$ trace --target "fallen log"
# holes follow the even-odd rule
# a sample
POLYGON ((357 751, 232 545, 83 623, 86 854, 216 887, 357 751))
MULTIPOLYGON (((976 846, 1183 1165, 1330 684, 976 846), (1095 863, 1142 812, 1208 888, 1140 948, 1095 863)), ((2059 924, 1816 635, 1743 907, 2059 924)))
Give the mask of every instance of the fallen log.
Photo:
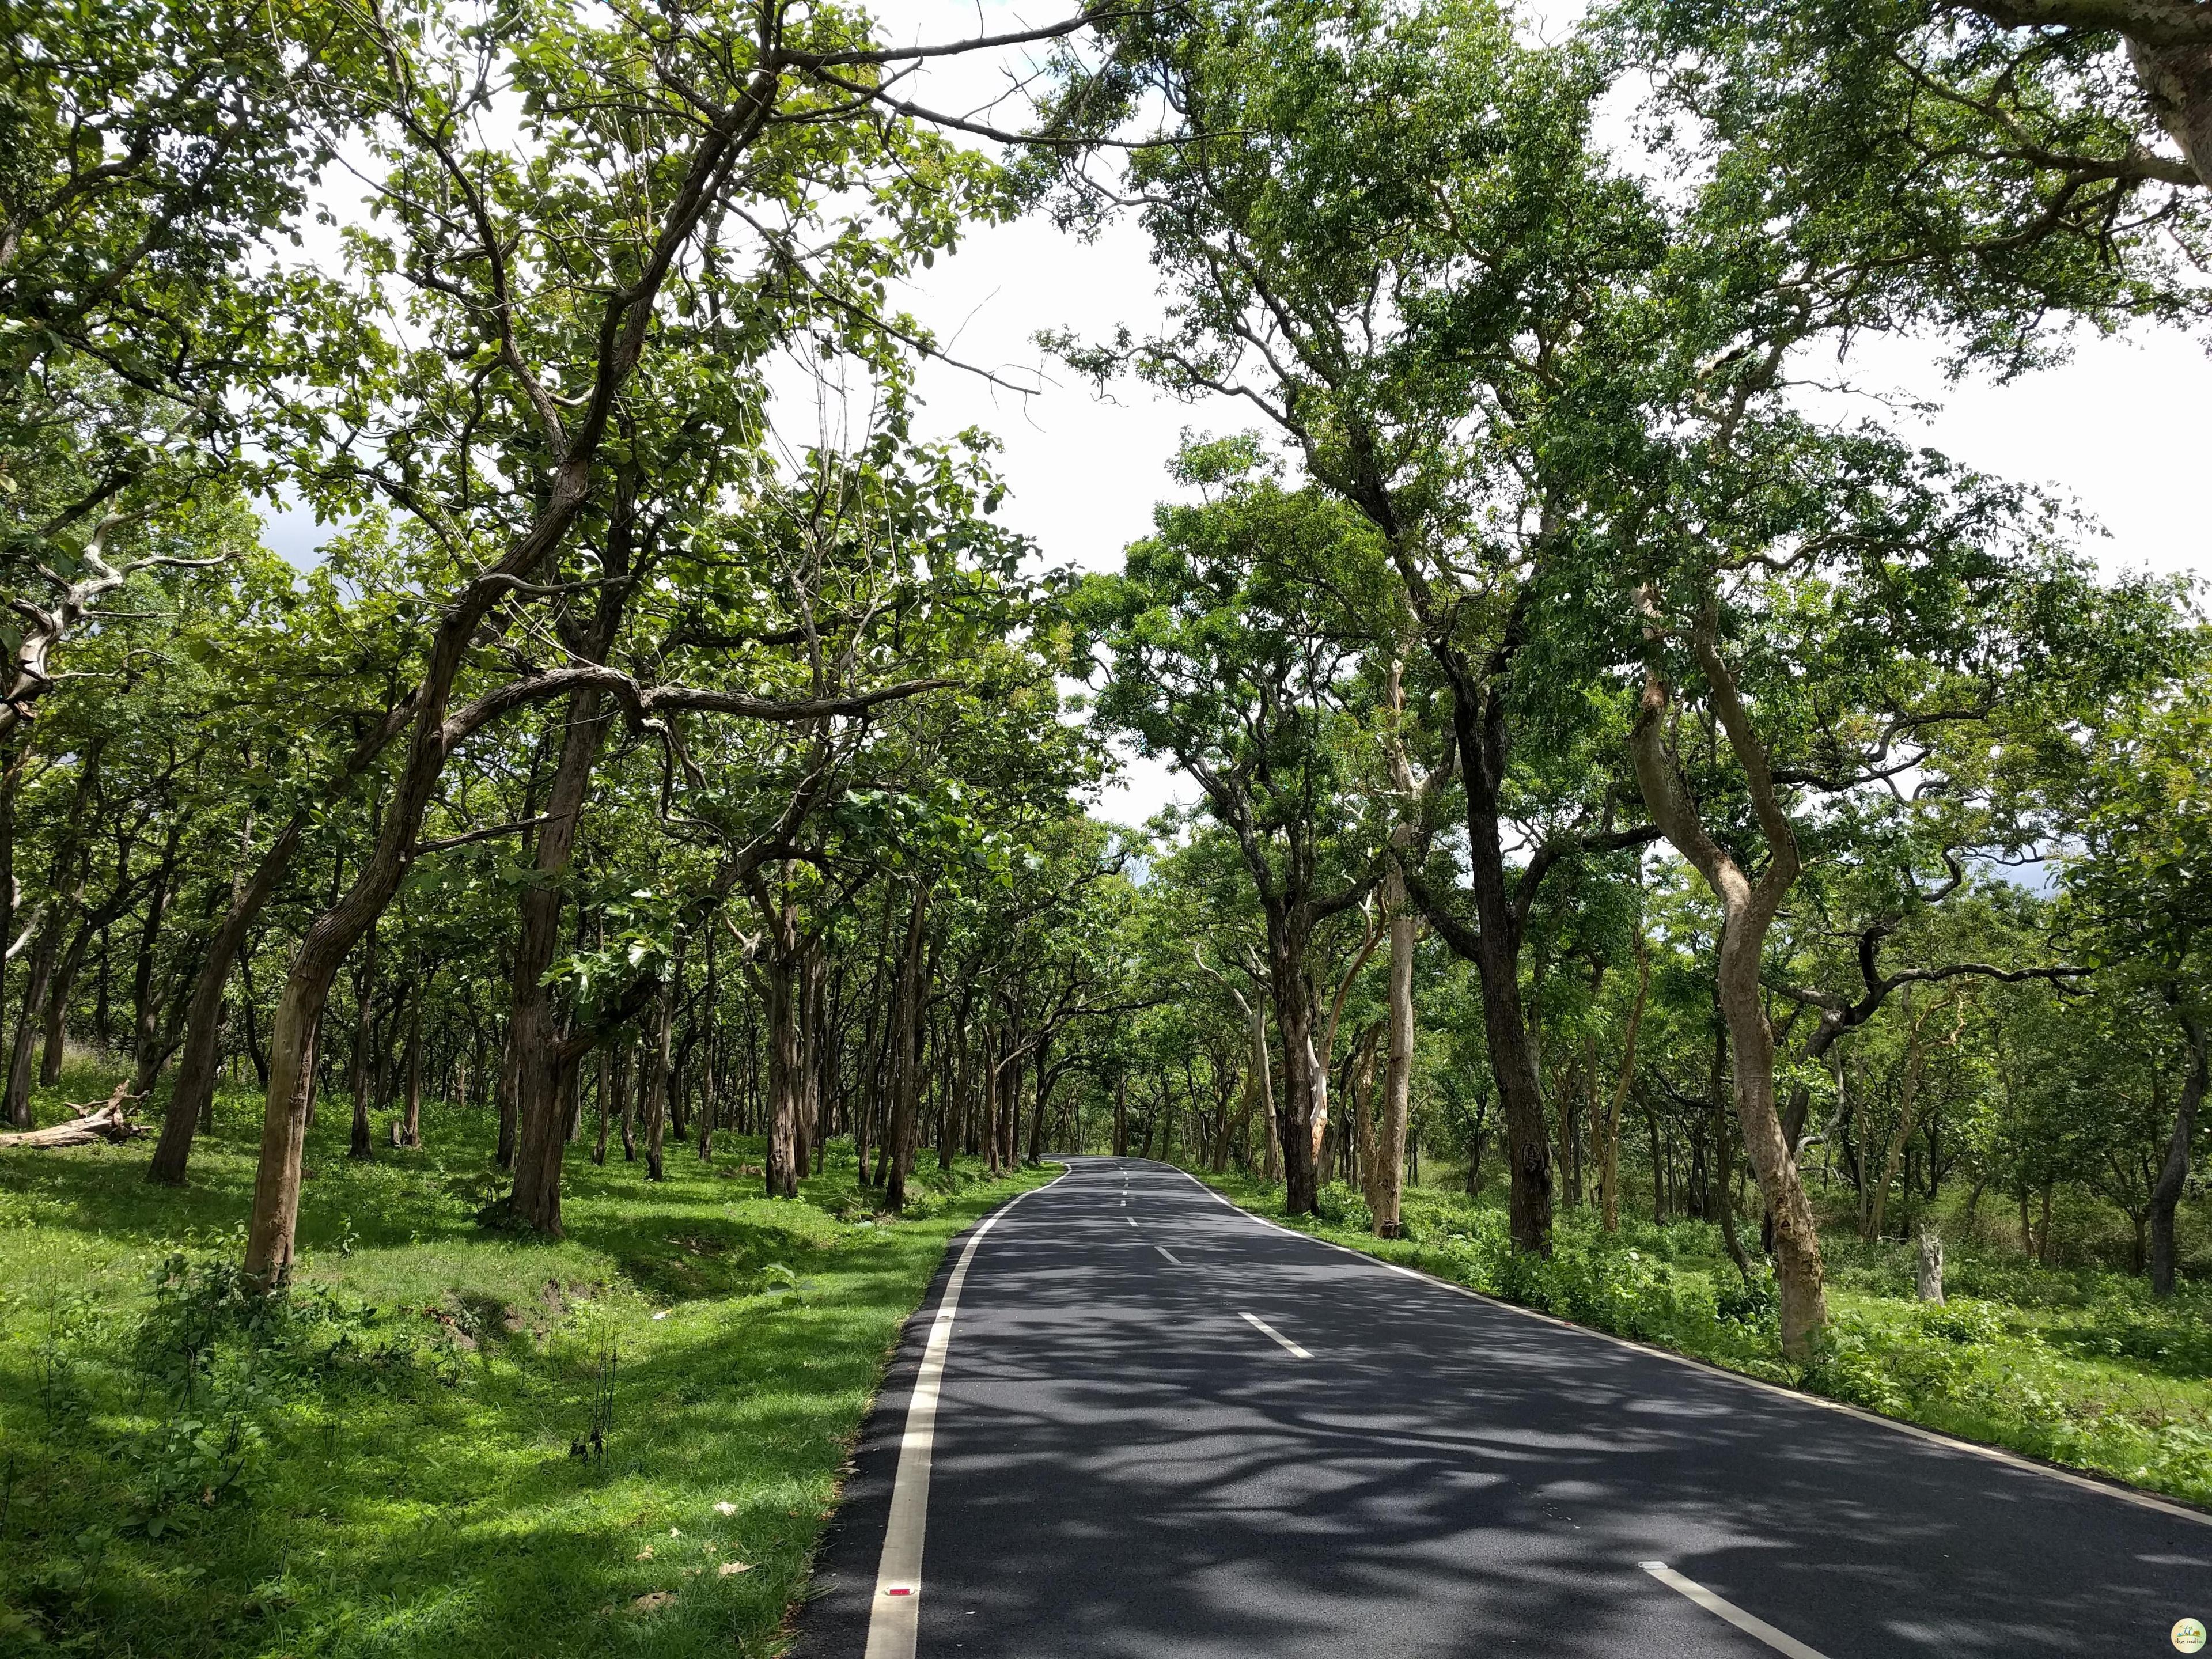
POLYGON ((129 1109, 139 1097, 130 1093, 128 1081, 120 1084, 105 1103, 70 1103, 70 1109, 78 1115, 74 1119, 32 1131, 0 1133, 0 1148, 26 1147, 46 1149, 69 1147, 103 1140, 118 1142, 144 1133, 144 1127, 130 1120, 129 1109))

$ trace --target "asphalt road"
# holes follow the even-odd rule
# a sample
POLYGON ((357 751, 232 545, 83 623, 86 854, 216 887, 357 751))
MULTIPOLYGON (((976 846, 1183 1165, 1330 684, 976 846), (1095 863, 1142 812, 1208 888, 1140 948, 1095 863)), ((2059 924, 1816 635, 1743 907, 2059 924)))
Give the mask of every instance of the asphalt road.
MULTIPOLYGON (((2212 1525, 2205 1519, 1795 1398, 1466 1295, 1257 1221, 1163 1164, 1089 1158, 1000 1214, 972 1253, 943 1353, 920 1560, 903 1611, 920 1655, 1041 1659, 1077 1656, 2157 1656, 2184 1614, 2212 1622, 2212 1525), (1641 1564, 1658 1563, 1771 1630, 1748 1635, 1641 1564)), ((878 1602, 890 1502, 917 1376, 959 1246, 908 1330, 869 1424, 799 1624, 797 1656, 863 1659, 878 1602)), ((875 1656, 904 1646, 887 1625, 875 1656)))

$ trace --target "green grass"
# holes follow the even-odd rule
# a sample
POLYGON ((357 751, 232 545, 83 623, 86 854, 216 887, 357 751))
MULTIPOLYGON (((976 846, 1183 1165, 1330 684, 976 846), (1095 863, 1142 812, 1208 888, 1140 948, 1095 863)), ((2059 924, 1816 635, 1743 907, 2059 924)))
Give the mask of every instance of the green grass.
POLYGON ((1947 1304, 1923 1306, 1912 1296, 1911 1251, 1905 1245, 1863 1246, 1847 1236, 1825 1240, 1830 1270, 1831 1340, 1814 1365, 1792 1366, 1781 1357, 1770 1282, 1747 1288, 1724 1254, 1717 1228, 1705 1223, 1628 1220, 1609 1237, 1587 1208, 1559 1212, 1553 1260, 1538 1262, 1512 1253, 1498 1205, 1428 1188, 1408 1190, 1403 1209, 1409 1236, 1389 1242, 1373 1237, 1364 1202, 1341 1186, 1323 1193, 1322 1218, 1285 1218, 1281 1189, 1241 1176, 1199 1176, 1247 1209, 1317 1236, 1560 1317, 1927 1426, 2118 1479, 2197 1504, 2212 1505, 2212 1296, 2200 1282, 2161 1304, 2139 1279, 2089 1269, 2048 1270, 2009 1256, 1953 1249, 1947 1269, 1947 1304))
MULTIPOLYGON (((226 1095, 183 1194, 144 1184, 149 1145, 0 1154, 0 1651, 143 1658, 772 1654, 836 1496, 842 1464, 896 1335, 955 1232, 1043 1172, 987 1183, 970 1160, 895 1222, 871 1216, 847 1150, 794 1205, 759 1197, 758 1146, 725 1139, 711 1167, 672 1147, 664 1184, 615 1155, 603 1170, 572 1147, 563 1241, 542 1243, 479 1230, 472 1215, 494 1188, 484 1112, 426 1110, 424 1149, 348 1161, 343 1109, 322 1113, 307 1153, 299 1284, 279 1312, 254 1314, 229 1283, 252 1179, 252 1100, 226 1095), (570 1455, 589 1432, 610 1354, 615 1379, 603 1456, 570 1455)), ((42 1116, 105 1090, 87 1073, 42 1099, 42 1116)))

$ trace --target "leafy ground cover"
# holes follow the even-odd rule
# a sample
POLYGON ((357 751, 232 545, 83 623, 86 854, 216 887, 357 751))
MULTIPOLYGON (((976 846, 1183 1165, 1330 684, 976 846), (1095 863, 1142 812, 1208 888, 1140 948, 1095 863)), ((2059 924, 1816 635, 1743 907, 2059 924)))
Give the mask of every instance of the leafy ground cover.
POLYGON ((1717 1226, 1698 1221, 1631 1221, 1607 1236, 1587 1208, 1561 1211, 1551 1261, 1515 1255, 1500 1205, 1426 1187, 1407 1189, 1403 1239, 1378 1240, 1359 1194, 1340 1185, 1323 1191, 1321 1218, 1285 1217, 1281 1190, 1237 1176, 1195 1173, 1246 1209, 1317 1236, 1568 1320, 1948 1432, 2109 1476, 2201 1504, 2212 1505, 2212 1296, 2197 1282, 2161 1304, 2139 1279, 2092 1269, 2052 1270, 1997 1255, 1954 1252, 1942 1305, 1916 1300, 1910 1247, 1829 1241, 1832 1338, 1813 1365, 1795 1366, 1782 1359, 1771 1280, 1747 1285, 1725 1254, 1717 1226))
MULTIPOLYGON (((949 1237, 1042 1172, 989 1182, 966 1160, 894 1222, 873 1214, 846 1149, 793 1204, 758 1196, 759 1146, 724 1136, 711 1165, 675 1148, 659 1186, 616 1153, 604 1170, 572 1155, 565 1240, 528 1243, 475 1224, 490 1188, 483 1114, 425 1109, 425 1147, 349 1161, 344 1110, 324 1110, 310 1139, 299 1286, 273 1310, 239 1297, 231 1273, 252 1178, 251 1103, 227 1097, 182 1194, 145 1184, 146 1143, 0 1158, 0 1650, 136 1659, 752 1654, 773 1652, 899 1322, 918 1301, 949 1237)), ((70 1075, 41 1104, 102 1093, 100 1078, 70 1075)))

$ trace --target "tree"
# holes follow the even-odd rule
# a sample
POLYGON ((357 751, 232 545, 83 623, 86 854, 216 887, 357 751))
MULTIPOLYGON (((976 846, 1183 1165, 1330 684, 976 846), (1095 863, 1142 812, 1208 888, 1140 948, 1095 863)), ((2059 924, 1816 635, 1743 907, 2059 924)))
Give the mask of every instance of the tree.
POLYGON ((1101 657, 1097 716, 1109 729, 1132 735, 1140 753, 1170 758, 1205 789, 1207 811, 1231 836, 1262 911, 1269 991, 1285 1051, 1284 1160, 1290 1212, 1312 1213, 1316 1200, 1316 1159, 1329 1109, 1322 995, 1316 979, 1317 930, 1364 901, 1376 881, 1373 852, 1356 841, 1340 794, 1340 728, 1358 691, 1357 665, 1371 643, 1348 617, 1297 579, 1289 550, 1334 547, 1349 564, 1373 557, 1364 528, 1351 513, 1315 491, 1290 492, 1255 472, 1250 447, 1233 442, 1185 449, 1177 475, 1218 493, 1203 506, 1157 509, 1158 535, 1129 549, 1121 574, 1088 578, 1076 601, 1086 645, 1101 657))
POLYGON ((2207 939, 2212 936, 2212 815, 2208 815, 2207 761, 2212 755, 2212 719, 2203 702, 2204 672, 2200 661, 2179 682, 2118 711, 2087 738, 2081 765, 2084 814, 2075 826, 2081 848, 2064 866, 2068 898, 2078 909, 2084 936, 2116 977, 2152 988, 2180 1033, 2182 1073, 2170 1128, 2148 1198, 2152 1289, 2161 1297, 2173 1293, 2176 1273, 2175 1212, 2191 1166, 2208 1078, 2207 939))

